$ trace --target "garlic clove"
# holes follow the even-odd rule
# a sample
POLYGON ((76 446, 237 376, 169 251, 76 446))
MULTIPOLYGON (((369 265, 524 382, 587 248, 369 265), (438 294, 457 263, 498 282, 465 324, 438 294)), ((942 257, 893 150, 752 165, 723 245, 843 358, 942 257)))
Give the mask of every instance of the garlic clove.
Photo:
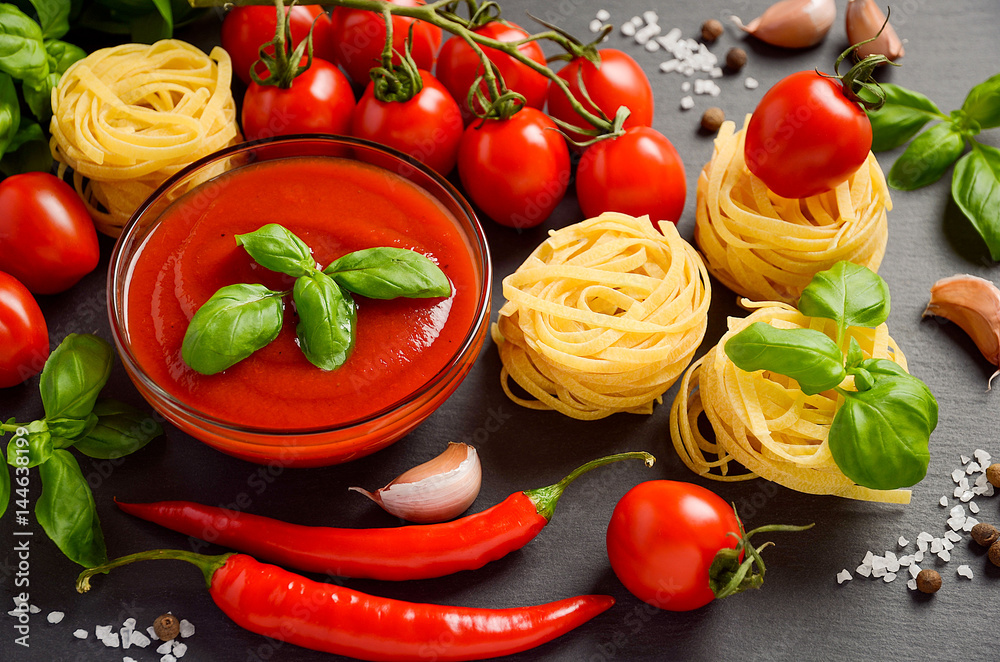
POLYGON ((1000 372, 1000 290, 991 281, 967 274, 961 274, 938 280, 931 288, 931 298, 923 314, 946 318, 956 324, 968 334, 986 359, 999 368, 990 378, 990 383, 1000 372))
POLYGON ((731 17, 740 28, 764 42, 777 46, 788 48, 805 48, 819 43, 830 30, 836 15, 835 0, 781 0, 768 8, 763 14, 746 25, 736 16, 731 17))
POLYGON ((855 51, 858 56, 862 58, 875 54, 881 54, 892 62, 904 55, 903 45, 891 24, 886 23, 886 16, 879 7, 874 0, 849 0, 846 11, 846 30, 849 42, 853 45, 875 37, 875 40, 860 46, 855 51))
POLYGON ((348 488, 365 495, 378 504, 389 513, 409 521, 420 523, 442 522, 457 517, 471 506, 480 491, 482 472, 479 456, 474 447, 464 443, 449 442, 445 451, 435 458, 408 470, 382 488, 373 493, 359 487, 348 488))

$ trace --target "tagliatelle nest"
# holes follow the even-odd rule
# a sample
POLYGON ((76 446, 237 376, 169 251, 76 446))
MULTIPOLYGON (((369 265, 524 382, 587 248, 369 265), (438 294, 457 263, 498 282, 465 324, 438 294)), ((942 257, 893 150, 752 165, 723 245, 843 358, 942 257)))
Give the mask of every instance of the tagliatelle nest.
POLYGON ((802 291, 816 273, 831 268, 837 261, 846 260, 877 271, 884 255, 887 239, 887 212, 892 206, 885 180, 876 158, 870 152, 866 161, 848 180, 829 191, 802 199, 784 198, 774 193, 748 169, 744 157, 745 128, 737 132, 732 121, 723 124, 715 141, 712 159, 702 170, 697 186, 695 241, 704 255, 709 271, 727 287, 740 295, 759 301, 779 301, 795 304, 802 291))
MULTIPOLYGON (((685 464, 699 475, 721 481, 735 481, 761 477, 801 492, 834 495, 861 500, 896 503, 909 503, 910 490, 876 490, 857 485, 843 474, 832 457, 827 439, 841 396, 832 390, 813 395, 805 395, 792 378, 767 371, 744 372, 728 358, 723 349, 728 340, 755 322, 764 322, 778 328, 809 328, 836 336, 836 323, 831 320, 804 316, 794 308, 779 302, 754 303, 744 300, 743 305, 754 310, 747 318, 730 318, 728 331, 708 353, 693 364, 684 377, 670 413, 670 431, 674 447, 685 464), (703 414, 714 430, 714 442, 703 435, 697 425, 703 414), (743 465, 749 472, 733 473, 733 464, 743 465)), ((888 359, 907 369, 906 359, 883 324, 873 329, 850 326, 845 334, 844 347, 854 338, 860 344, 864 358, 888 359)))
POLYGON ((506 301, 492 330, 503 365, 500 382, 510 399, 527 408, 555 410, 573 418, 588 420, 602 418, 616 412, 649 413, 690 362, 705 333, 711 288, 706 268, 695 249, 680 237, 673 223, 662 223, 662 235, 648 220, 611 212, 553 232, 514 273, 502 281, 506 301), (526 399, 513 393, 511 379, 531 396, 526 399))

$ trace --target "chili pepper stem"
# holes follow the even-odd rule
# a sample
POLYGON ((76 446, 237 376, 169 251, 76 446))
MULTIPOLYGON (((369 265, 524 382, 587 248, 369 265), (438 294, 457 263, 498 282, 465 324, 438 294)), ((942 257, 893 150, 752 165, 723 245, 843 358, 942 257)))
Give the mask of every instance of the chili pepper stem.
POLYGON ((642 459, 648 468, 654 465, 655 459, 650 453, 641 452, 626 452, 598 458, 579 467, 555 484, 540 488, 524 491, 525 495, 535 504, 538 514, 547 520, 551 520, 556 504, 567 486, 580 476, 595 468, 626 459, 642 459))
POLYGON ((76 583, 76 590, 80 593, 84 593, 90 590, 90 578, 97 574, 106 574, 112 569, 138 561, 160 559, 182 560, 191 563, 201 569, 207 584, 210 588, 212 578, 215 572, 224 565, 234 553, 230 553, 214 556, 210 556, 183 550, 165 549, 157 549, 131 554, 114 559, 104 564, 84 570, 78 577, 76 583))

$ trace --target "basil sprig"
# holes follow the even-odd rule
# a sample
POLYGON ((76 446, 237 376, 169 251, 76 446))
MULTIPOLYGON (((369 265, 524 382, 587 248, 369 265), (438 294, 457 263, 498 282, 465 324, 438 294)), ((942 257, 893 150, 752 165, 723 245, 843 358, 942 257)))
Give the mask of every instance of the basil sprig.
POLYGON ((875 489, 886 490, 913 485, 921 480, 926 473, 929 461, 929 436, 937 425, 938 408, 935 398, 925 384, 892 361, 884 359, 865 359, 858 343, 852 337, 845 356, 841 349, 845 332, 851 327, 875 327, 885 322, 889 313, 889 291, 883 279, 865 267, 840 261, 830 270, 817 274, 803 292, 798 307, 804 315, 834 320, 837 325, 836 339, 810 328, 779 329, 761 322, 754 323, 727 341, 723 350, 738 368, 747 371, 767 370, 795 379, 804 393, 810 395, 834 388, 842 398, 829 430, 828 441, 832 457, 843 474, 859 485, 875 489), (849 375, 854 377, 854 389, 845 388, 840 385, 849 375))
POLYGON ((236 236, 236 241, 260 266, 296 278, 290 291, 272 291, 262 285, 236 284, 222 287, 195 313, 186 331, 182 347, 182 358, 195 371, 207 375, 222 372, 273 341, 280 332, 283 322, 285 297, 291 295, 298 318, 296 329, 299 345, 308 360, 323 370, 334 370, 345 363, 355 343, 358 308, 351 294, 377 299, 446 297, 451 295, 451 285, 443 271, 428 258, 414 251, 392 247, 375 247, 346 254, 323 269, 318 268, 308 245, 293 233, 279 224, 268 224, 253 232, 236 236))
POLYGON ((984 130, 1000 126, 1000 73, 971 88, 961 108, 945 114, 926 96, 892 84, 882 84, 886 94, 886 103, 880 110, 867 112, 873 128, 873 150, 878 151, 896 148, 913 139, 891 168, 887 176, 888 185, 901 190, 912 190, 936 182, 955 163, 951 186, 952 198, 985 242, 993 260, 1000 261, 1000 153, 996 148, 979 142, 975 137, 984 130), (927 123, 936 120, 940 122, 920 133, 927 123))
MULTIPOLYGON (((71 333, 50 355, 40 375, 39 386, 45 418, 21 424, 12 418, 0 425, 0 439, 13 432, 13 437, 7 445, 6 461, 20 475, 37 466, 43 490, 35 505, 36 519, 46 533, 69 559, 88 568, 106 562, 107 554, 93 495, 76 459, 67 449, 73 447, 85 455, 101 459, 116 459, 137 451, 163 432, 161 426, 147 414, 127 404, 98 397, 110 377, 114 351, 107 342, 93 335, 71 333)), ((0 469, 0 517, 6 511, 11 495, 9 470, 0 469)), ((18 505, 27 508, 27 487, 18 487, 18 505)))

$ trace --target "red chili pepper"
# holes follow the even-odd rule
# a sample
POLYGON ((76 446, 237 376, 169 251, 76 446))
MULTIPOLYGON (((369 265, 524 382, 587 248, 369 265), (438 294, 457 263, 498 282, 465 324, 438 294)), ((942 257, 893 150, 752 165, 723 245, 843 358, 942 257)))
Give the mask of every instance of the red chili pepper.
POLYGON ((423 659, 450 660, 474 660, 516 653, 538 646, 571 630, 611 607, 615 600, 611 596, 584 595, 535 606, 500 609, 471 608, 414 603, 373 596, 343 587, 314 581, 243 554, 208 556, 181 550, 154 550, 125 556, 82 572, 75 585, 80 593, 90 590, 89 577, 135 561, 160 558, 183 560, 198 566, 203 572, 213 601, 237 624, 252 632, 308 648, 366 660, 387 661, 423 659))
POLYGON ((232 548, 272 562, 306 571, 346 577, 397 580, 433 578, 480 567, 522 547, 535 537, 550 520, 557 502, 566 487, 580 475, 598 466, 624 459, 643 459, 650 467, 655 459, 647 453, 631 452, 604 457, 585 464, 554 485, 516 493, 489 509, 446 523, 388 528, 358 529, 304 526, 255 515, 183 501, 169 501, 144 504, 117 503, 123 511, 179 532, 232 548))

